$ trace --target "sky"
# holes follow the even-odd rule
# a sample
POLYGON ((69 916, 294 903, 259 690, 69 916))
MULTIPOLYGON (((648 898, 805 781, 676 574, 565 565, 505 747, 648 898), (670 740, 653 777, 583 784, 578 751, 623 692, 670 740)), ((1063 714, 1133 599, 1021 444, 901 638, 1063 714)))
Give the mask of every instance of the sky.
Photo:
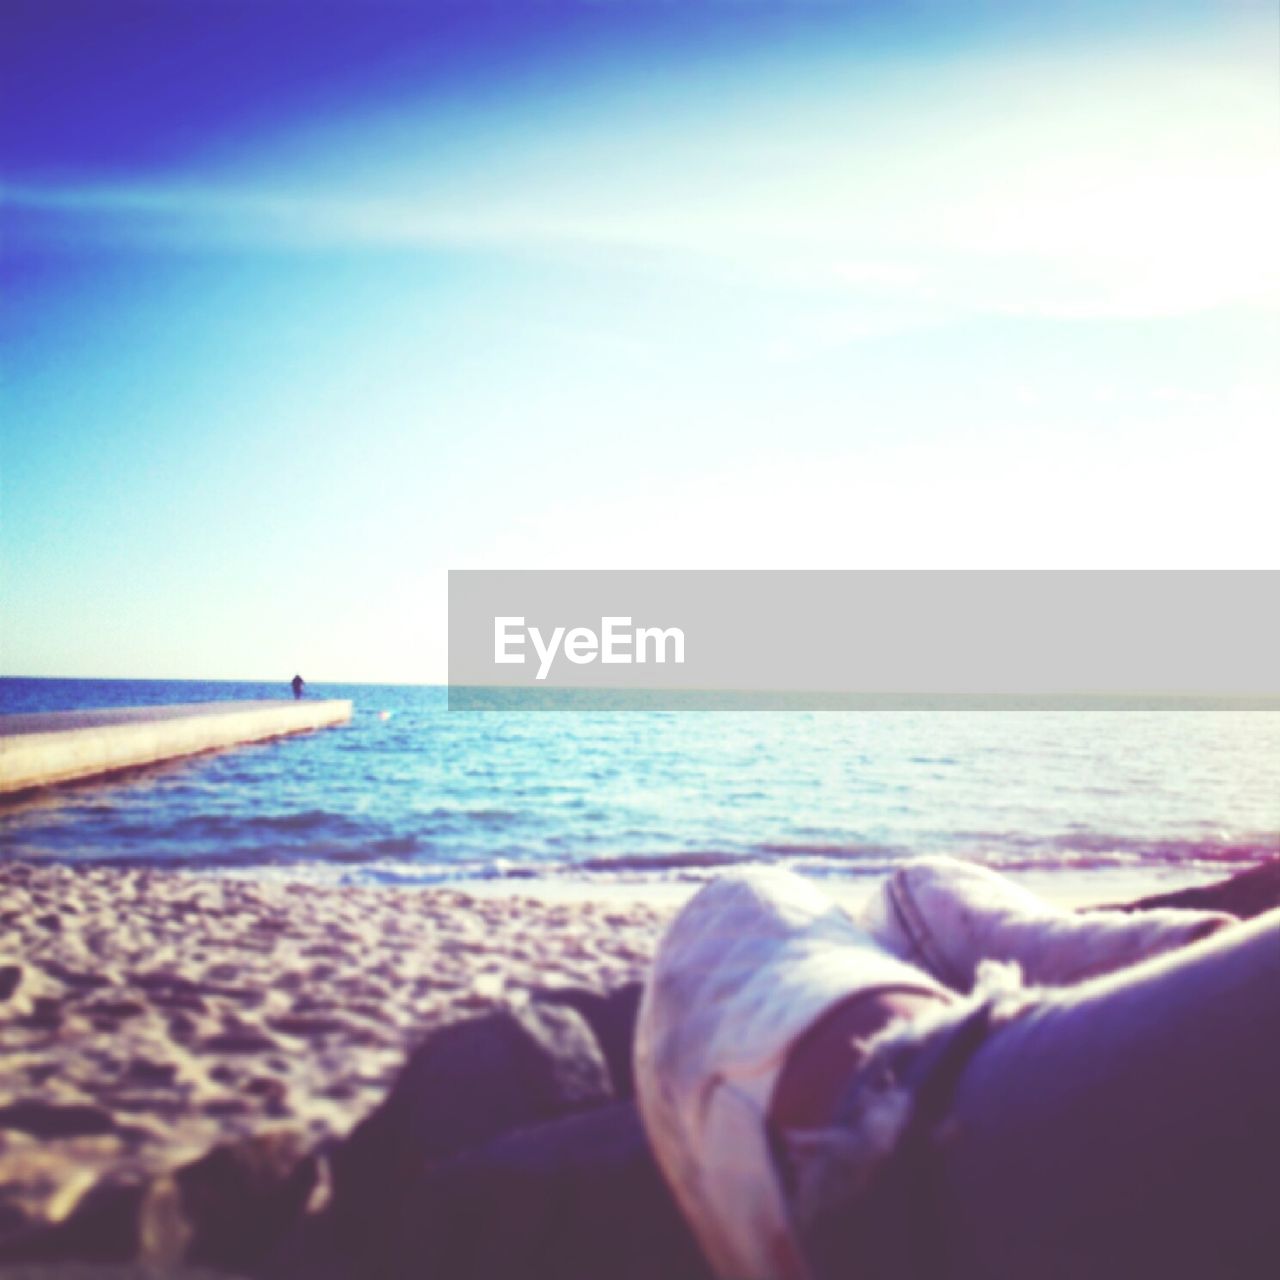
POLYGON ((452 4, 369 0, 9 0, 0 14, 0 673, 33 675, 435 681, 445 675, 446 570, 457 568, 1273 568, 1280 410, 1280 21, 1272 2, 838 4, 835 0, 561 0, 452 4))

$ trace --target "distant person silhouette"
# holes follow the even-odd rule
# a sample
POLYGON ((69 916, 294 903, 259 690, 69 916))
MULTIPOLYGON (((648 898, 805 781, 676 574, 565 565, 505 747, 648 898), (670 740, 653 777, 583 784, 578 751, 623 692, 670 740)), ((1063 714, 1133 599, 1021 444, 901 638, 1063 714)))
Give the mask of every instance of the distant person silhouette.
POLYGON ((295 699, 301 699, 303 695, 303 691, 305 683, 303 679, 300 675, 296 674, 291 681, 291 685, 295 699))

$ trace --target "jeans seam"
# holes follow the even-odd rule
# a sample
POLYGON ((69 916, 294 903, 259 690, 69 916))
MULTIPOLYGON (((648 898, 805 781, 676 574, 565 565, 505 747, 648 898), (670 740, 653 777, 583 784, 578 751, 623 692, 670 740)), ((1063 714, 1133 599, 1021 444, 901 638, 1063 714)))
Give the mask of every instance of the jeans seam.
POLYGON ((888 896, 892 908, 901 926, 934 973, 949 986, 956 990, 965 990, 967 985, 943 952, 932 945, 932 939, 921 914, 915 904, 905 880, 900 881, 895 877, 890 879, 888 896))

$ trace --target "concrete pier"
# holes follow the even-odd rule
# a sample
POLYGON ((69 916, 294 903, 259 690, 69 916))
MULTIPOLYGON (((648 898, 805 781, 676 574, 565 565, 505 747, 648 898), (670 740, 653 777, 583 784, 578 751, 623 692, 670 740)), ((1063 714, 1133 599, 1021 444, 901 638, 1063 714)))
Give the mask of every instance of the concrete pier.
POLYGON ((56 783, 96 776, 237 745, 344 723, 352 716, 350 700, 303 700, 210 702, 195 704, 0 716, 0 797, 56 783))

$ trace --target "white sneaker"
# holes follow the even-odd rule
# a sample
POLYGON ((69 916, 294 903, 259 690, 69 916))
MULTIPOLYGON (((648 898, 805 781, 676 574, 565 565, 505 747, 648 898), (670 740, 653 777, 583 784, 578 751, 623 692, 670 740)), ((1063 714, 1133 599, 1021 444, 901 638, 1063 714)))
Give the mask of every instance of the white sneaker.
POLYGON ((942 991, 927 975, 890 954, 814 886, 785 870, 761 870, 730 874, 702 888, 680 912, 660 942, 640 1008, 636 1040, 636 1084, 641 1115, 656 1158, 714 1271, 733 1280, 809 1280, 809 1270, 798 1243, 771 1150, 768 1119, 771 1096, 791 1046, 825 1014, 850 996, 883 988, 942 991))
POLYGON ((985 960, 1016 963, 1029 985, 1066 985, 1116 970, 1185 945, 1236 921, 1224 913, 1166 908, 1133 913, 1111 910, 1076 912, 1057 907, 989 869, 945 857, 915 859, 897 868, 863 906, 858 922, 895 956, 922 968, 955 991, 966 992, 973 986, 979 964, 985 960))

